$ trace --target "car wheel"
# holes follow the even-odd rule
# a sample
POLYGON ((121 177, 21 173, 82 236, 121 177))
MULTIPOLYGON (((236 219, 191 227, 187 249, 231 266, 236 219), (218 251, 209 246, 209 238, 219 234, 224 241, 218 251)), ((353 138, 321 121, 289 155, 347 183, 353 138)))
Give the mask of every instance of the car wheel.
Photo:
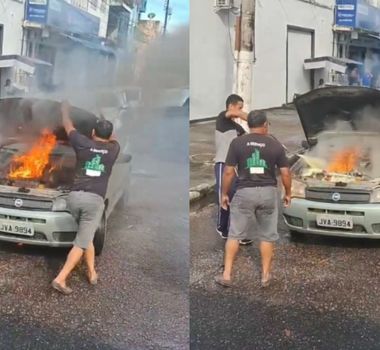
POLYGON ((107 225, 106 214, 104 210, 100 224, 95 234, 93 242, 95 249, 95 255, 98 256, 101 254, 104 246, 107 230, 107 225))

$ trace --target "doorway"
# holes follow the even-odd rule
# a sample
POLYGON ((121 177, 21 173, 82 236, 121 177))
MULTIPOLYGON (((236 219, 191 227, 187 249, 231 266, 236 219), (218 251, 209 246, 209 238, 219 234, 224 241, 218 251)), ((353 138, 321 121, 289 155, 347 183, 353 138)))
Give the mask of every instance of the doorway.
POLYGON ((313 79, 313 72, 304 70, 304 60, 310 58, 314 58, 314 30, 300 27, 288 26, 287 29, 286 58, 286 103, 291 103, 295 95, 305 93, 311 90, 314 84, 313 79))

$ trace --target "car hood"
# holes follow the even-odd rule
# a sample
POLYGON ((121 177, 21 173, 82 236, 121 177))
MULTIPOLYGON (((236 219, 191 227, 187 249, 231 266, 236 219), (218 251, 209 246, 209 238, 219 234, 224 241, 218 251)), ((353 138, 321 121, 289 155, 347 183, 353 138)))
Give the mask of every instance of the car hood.
MULTIPOLYGON (((66 139, 66 134, 62 126, 61 103, 57 101, 37 98, 4 98, 0 100, 0 125, 5 126, 12 123, 17 124, 32 123, 42 128, 46 127, 55 131, 59 139, 66 139)), ((70 113, 72 119, 75 127, 83 134, 90 137, 93 129, 98 119, 96 115, 83 109, 72 106, 70 113)))
POLYGON ((372 131, 380 132, 380 95, 380 91, 373 89, 361 87, 346 86, 344 87, 329 87, 313 90, 295 99, 295 104, 305 135, 308 140, 315 138, 317 134, 323 131, 328 130, 339 121, 345 121, 350 123, 353 130, 372 131), (379 123, 368 123, 366 128, 361 122, 363 119, 363 111, 366 107, 379 108, 378 113, 371 113, 371 118, 377 119, 379 123), (374 125, 378 129, 374 130, 374 125))

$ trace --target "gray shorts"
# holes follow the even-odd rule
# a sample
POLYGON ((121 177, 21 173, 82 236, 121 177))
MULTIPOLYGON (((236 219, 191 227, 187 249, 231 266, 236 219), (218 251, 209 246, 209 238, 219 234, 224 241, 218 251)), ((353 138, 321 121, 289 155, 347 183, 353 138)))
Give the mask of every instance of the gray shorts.
POLYGON ((78 224, 78 229, 76 237, 74 241, 74 245, 83 249, 87 249, 93 240, 97 229, 98 229, 104 209, 104 199, 100 196, 93 193, 81 191, 73 191, 69 193, 67 200, 69 210, 77 222, 78 224))
POLYGON ((277 241, 279 237, 277 229, 278 221, 278 191, 276 187, 256 187, 254 188, 244 188, 237 191, 232 200, 230 208, 230 227, 228 237, 229 239, 238 240, 254 238, 258 238, 260 241, 271 242, 277 241))

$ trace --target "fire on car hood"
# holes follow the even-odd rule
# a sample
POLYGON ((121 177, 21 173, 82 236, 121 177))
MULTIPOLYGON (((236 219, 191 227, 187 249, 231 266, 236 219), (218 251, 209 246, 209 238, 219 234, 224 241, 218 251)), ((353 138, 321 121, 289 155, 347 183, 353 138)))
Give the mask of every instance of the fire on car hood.
MULTIPOLYGON (((361 126, 359 129, 358 123, 361 119, 361 111, 366 107, 380 108, 380 91, 373 89, 361 87, 346 86, 344 87, 329 87, 313 90, 305 94, 300 96, 295 99, 295 104, 305 135, 308 141, 316 137, 318 133, 327 130, 329 125, 332 125, 340 120, 348 122, 351 124, 353 130, 370 131, 376 131, 380 132, 380 122, 379 125, 379 130, 373 130, 373 124, 371 127, 372 130, 364 130, 361 126)), ((380 113, 378 113, 374 116, 380 121, 380 113)))

